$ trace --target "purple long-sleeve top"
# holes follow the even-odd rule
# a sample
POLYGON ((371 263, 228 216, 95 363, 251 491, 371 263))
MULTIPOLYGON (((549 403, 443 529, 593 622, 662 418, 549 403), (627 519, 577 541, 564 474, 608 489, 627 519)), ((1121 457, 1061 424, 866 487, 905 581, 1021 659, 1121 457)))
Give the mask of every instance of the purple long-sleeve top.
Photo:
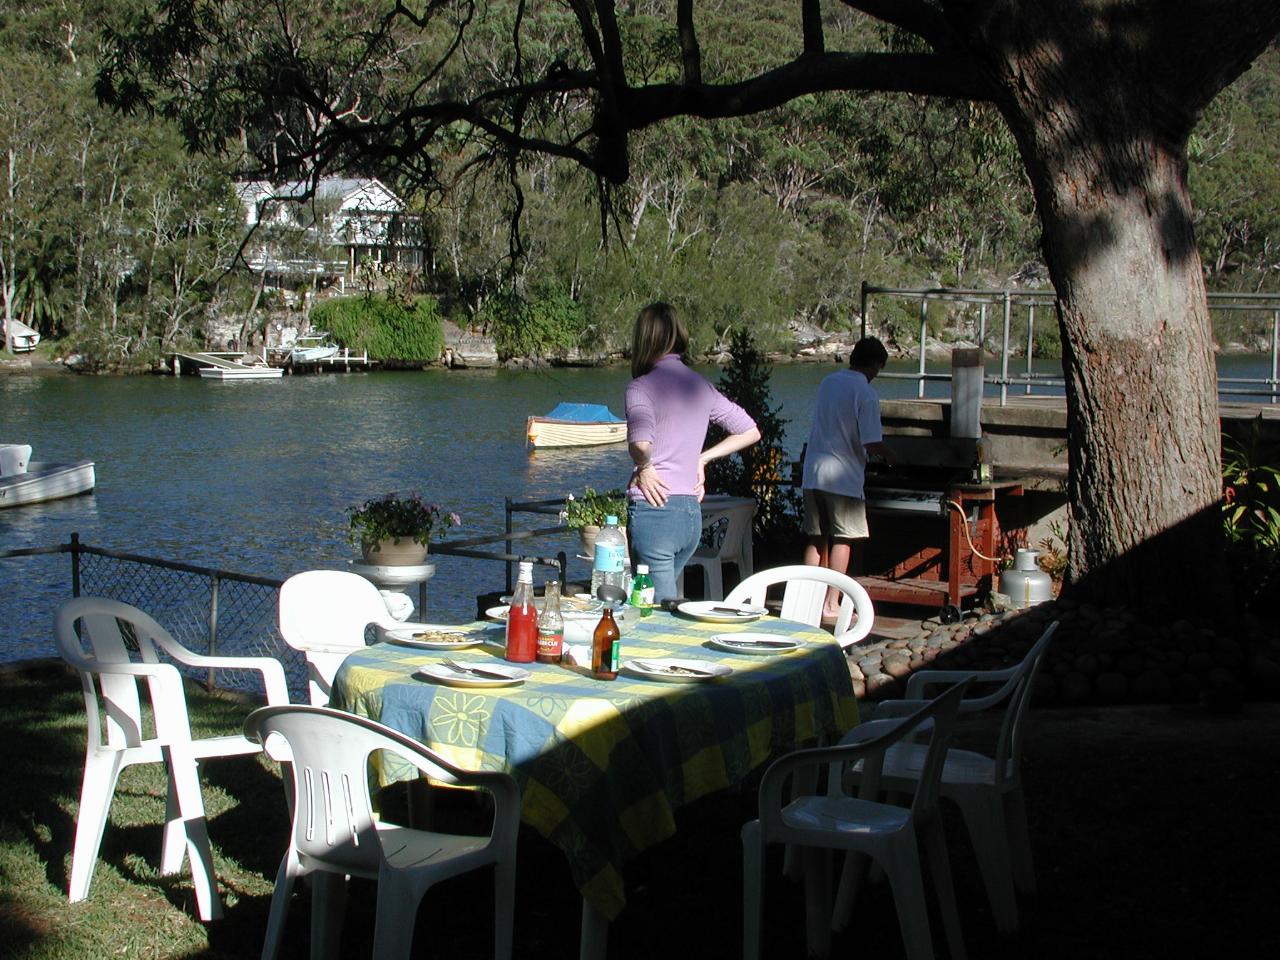
MULTIPOLYGON (((731 434, 743 433, 757 425, 745 410, 724 396, 702 376, 684 364, 678 354, 668 354, 659 359, 651 371, 632 380, 626 389, 625 404, 629 442, 651 442, 651 461, 660 478, 667 486, 669 495, 694 495, 698 458, 703 449, 709 423, 714 423, 731 434)), ((627 491, 631 499, 643 499, 641 492, 634 486, 627 491)))

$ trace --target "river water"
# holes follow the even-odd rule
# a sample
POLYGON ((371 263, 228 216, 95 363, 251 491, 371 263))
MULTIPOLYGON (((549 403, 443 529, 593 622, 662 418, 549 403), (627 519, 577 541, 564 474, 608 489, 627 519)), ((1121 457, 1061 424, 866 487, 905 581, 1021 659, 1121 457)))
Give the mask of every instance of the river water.
MULTIPOLYGON (((95 460, 98 484, 94 495, 0 511, 0 551, 65 543, 74 530, 86 544, 280 579, 306 568, 344 566, 356 553, 345 539, 347 506, 389 491, 416 491, 463 516, 464 526, 451 532, 456 540, 502 531, 504 497, 539 499, 624 483, 630 470, 625 447, 530 452, 524 446, 525 417, 549 411, 560 400, 606 403, 620 415, 628 372, 619 368, 524 371, 381 372, 228 383, 191 378, 0 375, 0 442, 30 442, 37 460, 95 460)), ((68 558, 0 559, 0 660, 51 654, 50 620, 57 603, 71 594, 68 558)), ((475 595, 502 587, 506 569, 498 562, 441 556, 429 590, 430 620, 461 623, 475 616, 475 595)), ((772 397, 788 424, 787 445, 794 457, 807 435, 814 391, 834 364, 787 364, 772 369, 772 397)), ((1265 376, 1268 358, 1229 358, 1224 376, 1265 376)), ((535 541, 517 551, 551 556, 558 548, 574 554, 575 541, 566 537, 535 541)), ((882 397, 915 397, 915 383, 881 378, 875 384, 882 397)), ((551 518, 525 515, 516 526, 552 525, 551 518)), ((570 577, 587 574, 585 563, 570 561, 570 577)), ((950 387, 935 382, 928 395, 945 396, 950 387)), ((909 372, 915 365, 894 363, 891 370, 909 372)))

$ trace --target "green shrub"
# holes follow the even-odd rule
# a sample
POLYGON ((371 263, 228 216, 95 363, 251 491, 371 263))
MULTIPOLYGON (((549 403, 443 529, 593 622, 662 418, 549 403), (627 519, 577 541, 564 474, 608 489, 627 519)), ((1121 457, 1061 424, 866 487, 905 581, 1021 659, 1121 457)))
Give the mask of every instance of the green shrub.
MULTIPOLYGON (((771 366, 755 347, 750 333, 742 328, 733 333, 730 348, 730 362, 723 371, 717 386, 725 396, 739 405, 754 419, 763 436, 759 442, 734 455, 711 462, 706 469, 707 491, 754 498, 757 504, 753 527, 754 546, 759 555, 785 560, 795 553, 800 543, 801 504, 798 492, 785 483, 786 452, 783 446, 786 422, 773 405, 769 385, 771 366)), ((713 425, 709 432, 707 446, 713 445, 727 434, 713 425)))
POLYGON ((371 359, 396 362, 429 362, 440 358, 443 346, 443 333, 439 308, 436 299, 426 296, 417 296, 407 305, 379 296, 354 296, 329 300, 317 305, 311 313, 312 327, 327 330, 339 344, 357 353, 366 352, 371 359))
POLYGON ((499 358, 526 357, 563 357, 577 344, 586 325, 583 306, 555 283, 549 282, 535 288, 527 299, 514 293, 506 293, 489 299, 482 308, 477 319, 493 338, 499 358))
POLYGON ((1231 579, 1237 585, 1238 600, 1244 608, 1260 615, 1269 615, 1280 592, 1280 447, 1267 442, 1262 431, 1262 418, 1260 413, 1244 438, 1222 436, 1223 500, 1222 506, 1227 558, 1231 579))

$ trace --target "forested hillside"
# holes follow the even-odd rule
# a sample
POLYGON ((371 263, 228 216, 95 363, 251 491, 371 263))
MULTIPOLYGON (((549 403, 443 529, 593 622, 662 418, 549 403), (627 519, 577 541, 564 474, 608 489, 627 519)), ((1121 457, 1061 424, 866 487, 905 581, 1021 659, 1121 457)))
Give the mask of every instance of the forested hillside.
MULTIPOLYGON (((367 168, 343 172, 381 177, 427 219, 430 257, 412 292, 432 294, 450 320, 495 334, 506 352, 553 353, 574 344, 601 350, 621 348, 638 305, 659 296, 683 307, 700 350, 727 344, 733 331, 748 326, 762 347, 784 346, 794 321, 829 331, 856 330, 860 282, 907 286, 1045 286, 1031 196, 1013 143, 998 115, 968 103, 840 93, 806 97, 764 115, 714 122, 677 120, 637 135, 628 183, 600 200, 597 183, 568 161, 530 159, 523 169, 485 169, 462 190, 411 193, 390 170, 367 168), (511 208, 496 180, 515 177, 523 193, 518 256, 512 259, 511 208)), ((108 365, 148 364, 176 345, 204 345, 214 318, 256 329, 297 299, 259 295, 256 279, 236 259, 245 233, 232 182, 253 172, 233 135, 217 156, 186 153, 181 130, 143 108, 124 115, 99 106, 95 92, 108 28, 125 29, 130 16, 151 6, 132 0, 7 3, 0 13, 0 159, 0 309, 62 345, 108 365)), ((1273 47, 1211 107, 1196 130, 1189 173, 1197 211, 1197 233, 1210 290, 1280 291, 1280 51, 1273 47)), ((801 5, 747 0, 723 4, 701 24, 708 75, 746 75, 796 37, 801 5), (740 29, 748 14, 777 31, 740 29)), ((627 68, 642 76, 678 71, 679 50, 655 59, 673 0, 632 5, 627 68)), ((824 4, 827 46, 853 45, 855 31, 879 30, 837 4, 824 4)), ((875 317, 884 336, 903 341, 915 337, 916 308, 885 306, 875 317)), ((377 2, 313 2, 315 20, 340 30, 377 2)), ((515 0, 498 0, 480 9, 496 37, 508 30, 515 0)), ((1219 340, 1246 341, 1270 320, 1242 314, 1221 321, 1250 330, 1219 330, 1219 340)), ((436 183, 451 184, 470 159, 460 151, 456 169, 436 171, 436 183)), ((484 70, 483 36, 470 35, 470 62, 484 70)), ((555 36, 528 56, 553 57, 555 36)), ((887 32, 875 41, 891 47, 900 40, 887 32)), ((329 46, 340 57, 340 35, 329 46)))

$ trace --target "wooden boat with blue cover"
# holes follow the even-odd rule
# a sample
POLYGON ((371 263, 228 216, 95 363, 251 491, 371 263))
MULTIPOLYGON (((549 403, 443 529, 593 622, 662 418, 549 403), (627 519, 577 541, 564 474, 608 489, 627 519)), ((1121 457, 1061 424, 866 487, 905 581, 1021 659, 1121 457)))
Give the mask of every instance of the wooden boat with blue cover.
POLYGON ((535 448, 589 446, 626 442, 626 420, 613 414, 606 405, 585 403, 562 402, 545 416, 529 416, 527 423, 527 442, 535 448))

